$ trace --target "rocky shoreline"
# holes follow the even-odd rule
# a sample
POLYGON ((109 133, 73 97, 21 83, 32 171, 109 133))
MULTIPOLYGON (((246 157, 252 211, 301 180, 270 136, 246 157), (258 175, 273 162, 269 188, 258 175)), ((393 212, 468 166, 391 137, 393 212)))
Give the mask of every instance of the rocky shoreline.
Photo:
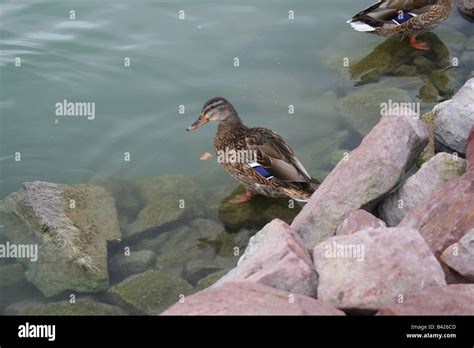
MULTIPOLYGON (((9 315, 122 315, 273 314, 296 315, 343 315, 347 314, 384 315, 420 314, 447 315, 474 314, 474 78, 470 78, 451 99, 436 106, 433 111, 421 118, 415 113, 391 109, 384 116, 375 115, 372 128, 353 123, 354 130, 365 138, 354 151, 339 149, 335 158, 337 163, 304 208, 282 200, 259 197, 246 205, 234 206, 227 201, 241 191, 226 189, 211 196, 201 190, 197 181, 185 176, 161 176, 133 180, 125 178, 98 178, 89 184, 69 185, 34 182, 24 183, 22 189, 0 201, 0 215, 4 228, 0 240, 19 245, 32 243, 39 246, 38 261, 19 259, 0 263, 0 290, 9 296, 0 302, 0 310, 9 315), (15 291, 20 287, 27 289, 25 293, 15 291)), ((351 109, 352 99, 343 99, 338 107, 351 109)))

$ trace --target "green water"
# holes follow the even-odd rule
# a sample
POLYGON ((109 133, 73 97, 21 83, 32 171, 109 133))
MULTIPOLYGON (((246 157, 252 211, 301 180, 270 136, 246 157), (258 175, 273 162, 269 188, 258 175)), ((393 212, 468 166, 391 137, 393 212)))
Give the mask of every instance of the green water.
MULTIPOLYGON (((393 87, 408 91, 414 102, 421 84, 409 78, 385 76, 375 83, 359 87, 349 79, 342 64, 342 57, 360 60, 386 39, 354 31, 344 22, 355 13, 369 5, 370 1, 339 0, 259 1, 123 1, 2 1, 0 8, 0 198, 20 189, 22 182, 38 180, 59 183, 85 183, 105 176, 135 177, 183 174, 193 177, 207 197, 229 192, 238 186, 215 161, 199 161, 200 154, 213 151, 212 143, 217 125, 211 124, 189 134, 185 129, 199 113, 204 102, 214 96, 223 96, 232 102, 247 125, 270 127, 282 135, 314 176, 322 180, 337 161, 328 160, 334 150, 353 150, 362 138, 344 120, 337 106, 338 99, 357 91, 393 87), (95 102, 95 118, 55 116, 55 104, 64 100, 75 102, 95 102), (185 19, 179 19, 179 10, 184 10, 185 19), (15 66, 16 57, 21 58, 21 66, 15 66), (294 114, 288 113, 289 105, 294 105, 294 114), (71 9, 75 11, 75 19, 69 19, 71 9), (130 161, 124 161, 125 152, 130 154, 130 161), (180 115, 180 105, 184 105, 185 113, 180 115), (289 19, 289 11, 294 11, 294 19, 289 19), (21 161, 14 160, 17 153, 21 155, 21 161), (130 67, 124 64, 129 57, 130 67), (344 134, 340 139, 334 134, 344 134)), ((434 31, 447 47, 452 57, 458 57, 463 64, 449 73, 455 87, 461 85, 472 71, 473 43, 473 26, 456 13, 434 31)), ((209 217, 220 223, 216 209, 209 208, 209 217)), ((428 110, 434 103, 421 102, 421 110, 428 110)))

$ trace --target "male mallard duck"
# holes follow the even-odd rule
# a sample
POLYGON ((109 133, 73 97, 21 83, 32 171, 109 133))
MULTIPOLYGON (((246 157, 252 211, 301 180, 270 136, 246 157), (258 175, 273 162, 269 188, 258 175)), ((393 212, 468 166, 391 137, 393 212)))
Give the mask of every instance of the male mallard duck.
POLYGON ((260 194, 271 197, 289 197, 298 201, 308 201, 320 182, 311 177, 283 138, 270 129, 264 128, 250 128, 244 125, 233 105, 224 98, 219 97, 208 100, 205 104, 198 119, 186 129, 189 131, 194 130, 211 121, 220 121, 214 141, 214 145, 219 156, 218 160, 229 174, 243 184, 247 192, 234 198, 232 203, 242 203, 250 200, 253 195, 260 194))
POLYGON ((429 30, 441 22, 445 20, 451 15, 453 4, 453 0, 383 0, 356 14, 352 19, 348 21, 355 30, 364 32, 368 32, 387 37, 399 35, 408 35, 410 38, 410 45, 415 48, 421 50, 429 50, 428 45, 424 42, 415 40, 417 35, 429 30))

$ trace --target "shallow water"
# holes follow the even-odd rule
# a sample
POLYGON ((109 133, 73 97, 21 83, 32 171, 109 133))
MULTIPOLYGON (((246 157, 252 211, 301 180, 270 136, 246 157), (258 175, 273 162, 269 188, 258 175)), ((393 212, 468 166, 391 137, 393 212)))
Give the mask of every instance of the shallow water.
MULTIPOLYGON (((171 174, 181 174, 193 177, 207 197, 230 194, 237 185, 214 161, 199 161, 200 154, 213 151, 212 144, 217 125, 211 124, 191 133, 186 132, 186 126, 194 120, 206 100, 221 95, 233 103, 246 124, 269 127, 282 135, 314 176, 322 180, 337 161, 327 159, 336 150, 353 150, 362 138, 344 120, 337 106, 338 99, 357 91, 394 87, 408 91, 413 101, 419 101, 416 96, 422 80, 387 76, 375 83, 359 86, 349 79, 341 61, 344 56, 358 61, 386 39, 352 31, 345 21, 371 2, 350 0, 252 1, 115 1, 104 4, 98 0, 80 1, 4 1, 0 7, 0 84, 0 198, 18 190, 22 182, 38 180, 61 183, 84 183, 108 176, 133 178, 171 174), (64 100, 75 102, 95 102, 95 118, 55 116, 55 104, 64 100), (21 57, 21 67, 15 67, 15 57, 21 57), (178 19, 179 10, 185 10, 185 19, 178 19), (70 9, 77 13, 74 21, 69 18, 70 9), (294 10, 295 19, 288 19, 289 10, 294 10), (294 105, 295 114, 288 113, 289 105, 294 105), (124 153, 130 153, 130 161, 124 161, 124 153), (15 161, 16 153, 21 153, 21 161, 15 161), (235 58, 239 58, 239 67, 234 66, 235 58), (123 66, 128 57, 131 66, 123 66), (186 110, 180 115, 181 104, 186 110)), ((433 32, 448 46, 451 57, 458 57, 462 64, 449 72, 455 87, 462 84, 474 68, 461 57, 473 57, 473 27, 456 13, 433 32)), ((209 217, 218 221, 217 208, 210 207, 209 217)), ((433 102, 421 102, 421 110, 431 109, 433 102)))

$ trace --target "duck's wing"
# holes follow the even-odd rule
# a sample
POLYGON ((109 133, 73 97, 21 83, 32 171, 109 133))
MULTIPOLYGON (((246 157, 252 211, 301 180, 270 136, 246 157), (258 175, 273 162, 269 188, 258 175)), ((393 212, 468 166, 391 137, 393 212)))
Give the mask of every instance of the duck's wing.
POLYGON ((304 182, 309 183, 314 181, 298 159, 296 157, 293 151, 280 135, 267 128, 251 128, 245 137, 246 148, 250 151, 255 151, 257 160, 254 166, 259 165, 263 167, 270 175, 279 180, 287 182, 304 182))

